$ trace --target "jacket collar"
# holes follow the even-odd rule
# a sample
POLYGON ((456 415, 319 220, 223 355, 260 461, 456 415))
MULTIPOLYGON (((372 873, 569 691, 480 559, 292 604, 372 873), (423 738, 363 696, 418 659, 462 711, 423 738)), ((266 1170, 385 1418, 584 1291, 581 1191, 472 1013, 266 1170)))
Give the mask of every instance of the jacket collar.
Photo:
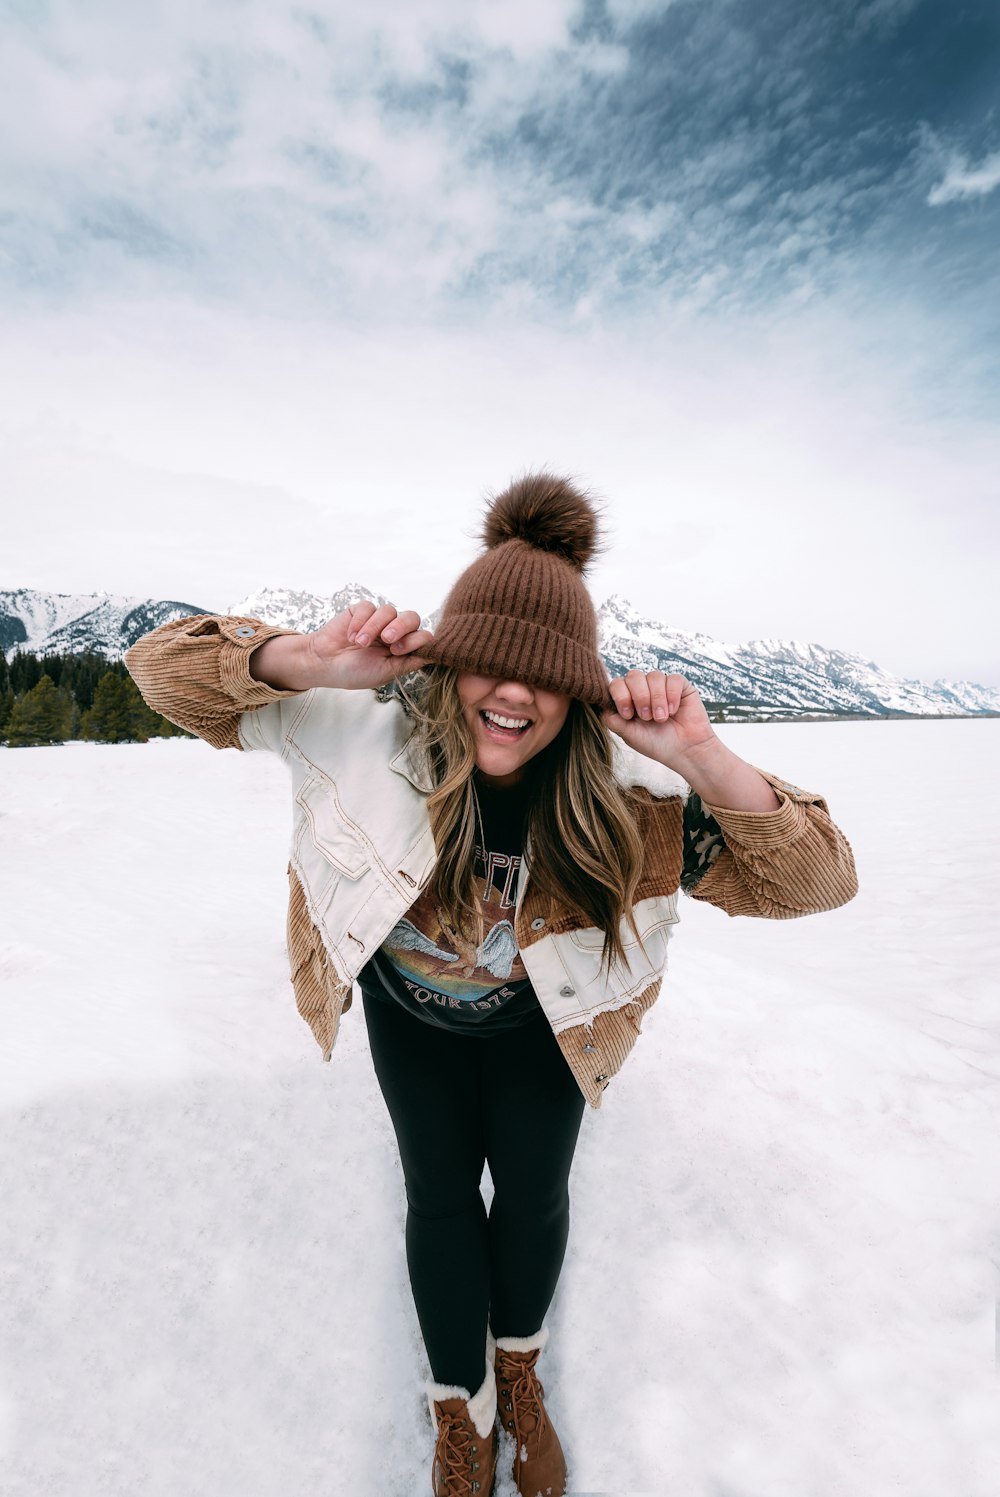
POLYGON ((421 793, 427 794, 434 788, 429 768, 423 756, 418 753, 413 733, 391 760, 389 766, 391 770, 403 776, 421 793))

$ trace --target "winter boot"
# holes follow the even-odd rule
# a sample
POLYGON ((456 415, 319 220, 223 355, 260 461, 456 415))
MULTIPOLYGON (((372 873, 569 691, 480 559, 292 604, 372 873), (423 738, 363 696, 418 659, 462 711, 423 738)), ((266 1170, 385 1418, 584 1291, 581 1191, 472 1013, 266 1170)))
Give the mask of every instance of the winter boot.
POLYGON ((496 1428, 496 1387, 493 1367, 490 1361, 482 1387, 473 1395, 461 1387, 432 1383, 427 1384, 428 1405, 437 1430, 432 1475, 432 1492, 436 1497, 490 1497, 493 1488, 498 1452, 498 1438, 496 1428))
POLYGON ((549 1335, 546 1328, 535 1336, 527 1338, 500 1338, 496 1344, 496 1379, 499 1418, 505 1429, 512 1435, 515 1445, 514 1478, 521 1497, 564 1497, 566 1486, 566 1464, 560 1443, 543 1403, 544 1389, 536 1374, 535 1365, 549 1335))

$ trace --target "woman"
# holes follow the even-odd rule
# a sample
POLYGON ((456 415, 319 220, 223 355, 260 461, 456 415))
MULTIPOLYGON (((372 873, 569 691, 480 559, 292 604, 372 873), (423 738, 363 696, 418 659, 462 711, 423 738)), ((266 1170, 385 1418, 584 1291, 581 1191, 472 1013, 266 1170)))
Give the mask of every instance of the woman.
POLYGON ((427 1402, 438 1432, 431 1481, 436 1497, 491 1491, 498 1463, 498 1422, 513 1438, 513 1474, 522 1497, 564 1494, 567 1469, 536 1370, 569 1233, 568 1179, 585 1102, 594 1107, 627 1056, 660 987, 680 889, 736 915, 790 918, 843 905, 857 890, 852 853, 821 798, 745 763, 716 737, 696 689, 682 676, 633 670, 610 683, 597 650, 596 615, 582 575, 597 546, 596 511, 571 482, 543 473, 523 477, 492 502, 484 525, 485 551, 454 584, 433 635, 414 613, 362 601, 307 636, 242 618, 199 616, 166 624, 136 643, 125 659, 148 704, 216 746, 279 751, 292 770, 296 812, 289 861, 288 947, 296 1001, 329 1059, 354 980, 360 986, 375 1068, 396 1134, 407 1194, 406 1249, 411 1285, 431 1372, 427 1402), (486 1161, 495 1191, 488 1215, 479 1190, 486 1161))

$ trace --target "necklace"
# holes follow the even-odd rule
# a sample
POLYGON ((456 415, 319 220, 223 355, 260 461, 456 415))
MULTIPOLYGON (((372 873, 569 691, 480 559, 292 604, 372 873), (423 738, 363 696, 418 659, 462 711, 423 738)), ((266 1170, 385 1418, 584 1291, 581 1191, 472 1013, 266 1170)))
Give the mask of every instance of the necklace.
POLYGON ((479 830, 480 842, 484 858, 486 857, 486 842, 484 826, 479 799, 474 778, 470 780, 473 796, 475 812, 479 830))

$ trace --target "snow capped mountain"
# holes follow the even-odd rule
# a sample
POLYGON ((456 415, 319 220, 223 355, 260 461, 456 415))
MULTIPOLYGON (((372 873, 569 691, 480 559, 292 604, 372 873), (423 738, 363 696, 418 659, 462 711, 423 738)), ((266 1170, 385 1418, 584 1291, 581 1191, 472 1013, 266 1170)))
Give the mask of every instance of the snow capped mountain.
POLYGON ((99 650, 110 658, 117 658, 139 637, 171 619, 183 617, 203 611, 187 603, 117 595, 104 592, 89 594, 59 594, 30 589, 0 591, 0 647, 9 658, 16 647, 39 654, 99 650))
MULTIPOLYGON (((350 604, 367 599, 380 605, 389 601, 386 596, 355 583, 349 583, 326 599, 313 594, 289 589, 264 589, 245 597, 227 608, 227 613, 261 618, 271 623, 301 632, 312 632, 334 617, 350 604)), ((424 627, 431 627, 425 618, 422 622, 424 627)))
MULTIPOLYGON (((612 677, 635 667, 683 674, 696 686, 711 713, 723 709, 726 719, 792 719, 813 716, 963 716, 1000 713, 1000 690, 965 681, 899 679, 862 657, 795 640, 755 639, 732 644, 699 632, 687 632, 642 617, 625 597, 612 594, 598 610, 599 648, 612 677)), ((170 620, 213 611, 187 603, 100 593, 71 596, 24 589, 0 593, 0 646, 9 657, 18 646, 38 653, 98 649, 115 660, 140 636, 170 620)), ((293 589, 264 589, 240 599, 225 610, 230 614, 254 617, 302 632, 312 632, 351 603, 367 598, 382 604, 386 596, 351 582, 328 598, 293 589)), ((436 613, 421 620, 424 627, 434 628, 436 613)))
POLYGON ((642 618, 626 598, 612 594, 598 611, 599 647, 612 676, 636 667, 685 675, 698 690, 708 707, 724 707, 727 718, 791 718, 817 714, 880 716, 895 713, 910 715, 965 715, 1000 712, 1000 691, 966 682, 908 680, 894 677, 871 661, 813 643, 759 638, 732 645, 703 634, 674 629, 660 622, 642 618))

